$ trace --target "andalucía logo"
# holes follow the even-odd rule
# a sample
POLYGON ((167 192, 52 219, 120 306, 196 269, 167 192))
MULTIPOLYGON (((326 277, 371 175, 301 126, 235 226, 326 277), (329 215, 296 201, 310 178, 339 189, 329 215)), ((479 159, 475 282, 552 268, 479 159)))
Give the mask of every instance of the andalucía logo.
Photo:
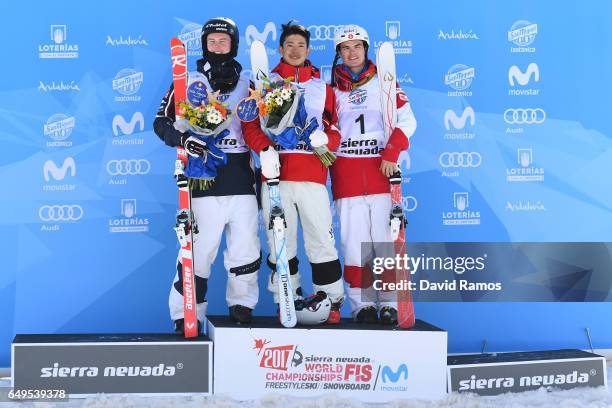
POLYGON ((375 391, 378 383, 378 391, 406 391, 408 375, 406 365, 402 364, 398 367, 392 365, 378 364, 375 367, 373 358, 361 355, 347 355, 346 351, 341 354, 332 352, 327 355, 316 355, 305 351, 302 345, 292 344, 274 345, 271 340, 263 338, 254 338, 254 345, 252 349, 256 351, 257 364, 265 372, 265 389, 323 390, 342 390, 375 391))

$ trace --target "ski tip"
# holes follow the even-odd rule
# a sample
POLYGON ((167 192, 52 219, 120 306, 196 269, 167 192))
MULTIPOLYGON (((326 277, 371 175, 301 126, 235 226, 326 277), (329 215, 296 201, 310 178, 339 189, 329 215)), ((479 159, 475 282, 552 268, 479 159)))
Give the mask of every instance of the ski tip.
POLYGON ((288 320, 282 321, 281 322, 282 325, 287 328, 291 328, 295 327, 297 323, 297 319, 295 318, 293 318, 288 320))

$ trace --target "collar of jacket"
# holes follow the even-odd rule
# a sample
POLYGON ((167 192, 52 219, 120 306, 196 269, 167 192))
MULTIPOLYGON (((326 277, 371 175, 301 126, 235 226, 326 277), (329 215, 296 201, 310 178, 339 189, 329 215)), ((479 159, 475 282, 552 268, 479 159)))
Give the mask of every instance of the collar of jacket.
POLYGON ((336 85, 339 90, 347 92, 359 87, 371 80, 377 72, 376 65, 369 59, 367 63, 367 68, 365 68, 357 79, 353 79, 349 70, 344 64, 336 66, 334 72, 336 80, 336 85))
POLYGON ((305 82, 313 78, 320 78, 320 74, 319 69, 312 65, 312 63, 307 59, 302 66, 296 67, 291 65, 287 63, 281 59, 278 65, 271 71, 278 74, 284 78, 292 77, 294 82, 305 82))

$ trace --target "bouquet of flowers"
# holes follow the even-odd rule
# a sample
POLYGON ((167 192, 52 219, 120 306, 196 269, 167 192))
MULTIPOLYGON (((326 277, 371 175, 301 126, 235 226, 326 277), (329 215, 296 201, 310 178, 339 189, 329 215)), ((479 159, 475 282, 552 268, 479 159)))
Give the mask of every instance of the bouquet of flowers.
POLYGON ((309 137, 312 132, 318 128, 317 118, 308 118, 304 103, 304 92, 291 83, 291 77, 285 79, 279 78, 275 80, 268 78, 264 80, 263 88, 260 92, 258 107, 263 126, 274 136, 275 142, 287 149, 294 149, 300 141, 304 142, 321 161, 327 168, 332 164, 336 157, 326 146, 312 148, 309 137))
POLYGON ((178 102, 182 118, 175 122, 174 127, 181 132, 187 132, 192 136, 196 137, 206 144, 207 148, 202 156, 198 157, 188 156, 188 162, 185 171, 185 176, 189 179, 190 187, 196 187, 202 190, 209 189, 218 173, 218 167, 225 165, 227 161, 227 155, 215 144, 228 135, 232 112, 217 100, 217 94, 209 93, 207 100, 203 101, 201 105, 195 106, 186 101, 178 102))

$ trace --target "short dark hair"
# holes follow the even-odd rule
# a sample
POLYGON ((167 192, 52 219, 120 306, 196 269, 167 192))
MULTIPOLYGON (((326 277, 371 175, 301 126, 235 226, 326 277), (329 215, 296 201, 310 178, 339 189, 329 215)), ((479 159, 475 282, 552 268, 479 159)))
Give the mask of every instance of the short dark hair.
POLYGON ((296 34, 301 36, 305 38, 308 47, 309 46, 310 38, 310 33, 307 28, 301 25, 293 23, 293 19, 286 24, 282 24, 282 32, 280 36, 280 41, 279 46, 283 46, 287 36, 296 34))

